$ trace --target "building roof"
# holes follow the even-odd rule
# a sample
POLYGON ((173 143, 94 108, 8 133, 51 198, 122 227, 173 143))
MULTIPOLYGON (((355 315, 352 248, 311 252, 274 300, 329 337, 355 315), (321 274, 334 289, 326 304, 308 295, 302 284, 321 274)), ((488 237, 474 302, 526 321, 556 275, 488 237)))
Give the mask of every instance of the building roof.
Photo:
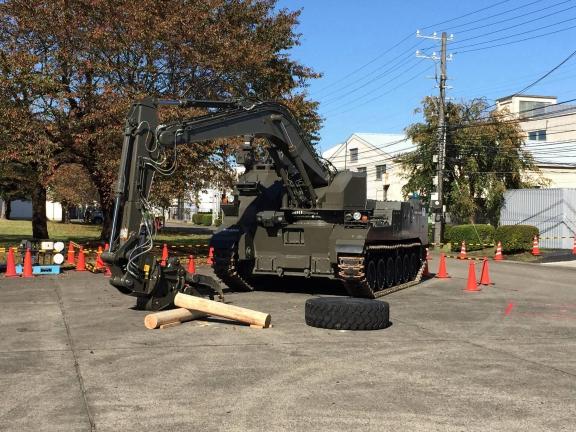
POLYGON ((415 144, 403 134, 368 133, 352 133, 344 143, 341 143, 331 147, 323 152, 322 156, 327 159, 333 158, 344 151, 346 144, 350 142, 354 137, 362 141, 376 152, 380 152, 384 155, 391 156, 395 156, 415 149, 415 144))
POLYGON ((513 94, 511 95, 496 99, 497 102, 500 102, 511 99, 514 97, 534 98, 541 99, 557 99, 557 97, 555 96, 532 95, 521 94, 513 94))

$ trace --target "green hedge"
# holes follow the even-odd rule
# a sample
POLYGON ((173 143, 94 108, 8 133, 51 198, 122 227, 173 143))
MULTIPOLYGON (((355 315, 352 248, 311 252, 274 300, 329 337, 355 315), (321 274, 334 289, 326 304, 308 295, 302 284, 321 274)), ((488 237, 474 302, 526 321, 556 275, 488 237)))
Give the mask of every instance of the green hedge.
POLYGON ((468 224, 466 225, 459 225, 453 226, 447 231, 445 236, 448 242, 452 242, 452 251, 460 251, 462 241, 466 241, 467 251, 479 250, 483 249, 483 245, 493 245, 495 230, 493 226, 486 224, 468 224))
POLYGON ((533 237, 539 235, 539 231, 537 227, 529 225, 502 225, 496 230, 494 238, 495 242, 501 241, 502 243, 503 252, 518 252, 531 251, 533 244, 533 237))
POLYGON ((449 240, 450 236, 450 232, 453 227, 457 225, 450 225, 446 224, 444 227, 443 239, 441 240, 445 243, 447 243, 449 240))
POLYGON ((192 215, 192 220, 194 224, 198 225, 211 226, 212 224, 212 214, 210 213, 196 213, 192 215))
POLYGON ((221 225, 222 223, 222 219, 217 219, 214 221, 214 225, 217 227, 221 225))

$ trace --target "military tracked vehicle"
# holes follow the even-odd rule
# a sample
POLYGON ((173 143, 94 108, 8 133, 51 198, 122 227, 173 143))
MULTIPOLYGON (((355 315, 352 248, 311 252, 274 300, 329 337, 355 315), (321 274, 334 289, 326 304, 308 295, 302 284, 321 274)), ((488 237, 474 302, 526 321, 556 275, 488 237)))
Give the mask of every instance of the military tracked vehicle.
POLYGON ((213 235, 210 244, 214 252, 214 272, 231 289, 252 290, 260 275, 293 276, 308 278, 326 278, 342 281, 351 296, 372 298, 418 283, 423 270, 427 240, 427 217, 421 201, 414 199, 404 202, 378 201, 366 199, 366 173, 337 170, 319 157, 290 111, 283 105, 275 102, 182 100, 165 101, 148 98, 133 105, 127 120, 117 189, 110 248, 102 257, 112 268, 111 284, 124 293, 138 297, 138 305, 150 309, 161 309, 171 306, 174 295, 180 291, 200 295, 221 294, 212 278, 188 275, 175 258, 162 268, 151 253, 154 227, 148 197, 154 174, 170 175, 177 167, 177 147, 181 145, 202 145, 202 141, 243 136, 244 142, 236 161, 245 167, 245 172, 240 176, 230 201, 222 204, 224 218, 222 228, 213 235), (183 121, 160 124, 157 110, 162 105, 209 108, 208 114, 183 121), (255 141, 264 141, 264 155, 256 151, 255 141))

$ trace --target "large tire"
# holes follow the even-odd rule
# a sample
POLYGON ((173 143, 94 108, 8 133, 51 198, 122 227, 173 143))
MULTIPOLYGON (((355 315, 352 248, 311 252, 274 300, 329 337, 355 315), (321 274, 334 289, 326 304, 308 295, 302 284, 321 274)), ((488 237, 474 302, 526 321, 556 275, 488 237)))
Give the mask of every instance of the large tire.
POLYGON ((329 329, 350 330, 375 330, 385 328, 389 326, 389 307, 388 303, 376 300, 357 298, 335 297, 321 297, 307 300, 305 304, 305 316, 306 324, 310 326, 329 329))

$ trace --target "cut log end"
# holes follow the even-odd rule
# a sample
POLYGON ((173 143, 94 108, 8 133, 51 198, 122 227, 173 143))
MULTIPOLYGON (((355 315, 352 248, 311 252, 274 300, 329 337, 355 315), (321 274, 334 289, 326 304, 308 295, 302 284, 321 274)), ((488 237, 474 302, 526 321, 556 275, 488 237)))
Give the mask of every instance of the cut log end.
POLYGON ((148 329, 155 329, 159 326, 157 317, 153 314, 149 314, 148 316, 147 314, 144 320, 145 327, 148 329))
POLYGON ((167 325, 175 322, 180 323, 200 318, 203 318, 207 316, 205 313, 197 311, 193 311, 183 308, 182 308, 158 312, 146 315, 144 322, 146 328, 151 329, 162 328, 162 325, 167 325))

